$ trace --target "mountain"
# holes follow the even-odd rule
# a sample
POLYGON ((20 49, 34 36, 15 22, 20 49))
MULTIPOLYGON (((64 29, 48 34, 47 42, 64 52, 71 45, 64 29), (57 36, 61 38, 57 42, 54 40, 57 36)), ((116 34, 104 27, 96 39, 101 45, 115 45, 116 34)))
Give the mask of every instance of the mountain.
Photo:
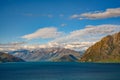
POLYGON ((71 55, 64 55, 61 57, 53 60, 53 61, 60 62, 75 62, 79 60, 74 56, 70 54, 71 55))
POLYGON ((120 62, 120 32, 117 33, 112 35, 109 35, 103 38, 98 42, 96 43, 92 46, 87 49, 84 54, 81 58, 81 61, 86 62, 120 62))
POLYGON ((0 52, 0 62, 23 62, 25 61, 17 57, 15 57, 11 55, 6 53, 0 52))
POLYGON ((62 48, 39 48, 37 49, 32 49, 34 50, 30 49, 32 50, 23 49, 9 52, 9 54, 11 54, 17 57, 19 57, 27 61, 63 61, 61 60, 62 58, 62 57, 66 56, 66 60, 65 58, 64 61, 68 61, 67 58, 67 57, 73 59, 69 61, 73 61, 74 60, 75 61, 80 58, 80 53, 76 51, 68 49, 62 48), (75 58, 72 57, 73 55, 74 57, 75 58))

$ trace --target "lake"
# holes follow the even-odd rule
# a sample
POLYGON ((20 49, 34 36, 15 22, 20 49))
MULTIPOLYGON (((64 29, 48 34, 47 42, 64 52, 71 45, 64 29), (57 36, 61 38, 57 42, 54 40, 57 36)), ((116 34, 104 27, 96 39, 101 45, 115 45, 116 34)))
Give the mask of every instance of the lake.
POLYGON ((120 80, 120 64, 118 63, 85 63, 69 62, 21 62, 19 63, 1 63, 0 66, 0 80, 120 80))

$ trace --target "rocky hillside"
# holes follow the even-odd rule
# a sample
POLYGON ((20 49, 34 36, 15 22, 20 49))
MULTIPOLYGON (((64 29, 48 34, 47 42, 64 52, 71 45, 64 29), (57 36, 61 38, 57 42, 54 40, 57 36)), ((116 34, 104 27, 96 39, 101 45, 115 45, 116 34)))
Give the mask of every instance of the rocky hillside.
POLYGON ((63 56, 64 57, 67 57, 65 58, 64 59, 64 61, 75 61, 80 58, 80 53, 76 51, 68 49, 62 48, 38 48, 40 49, 26 50, 20 50, 9 52, 9 54, 11 54, 17 57, 19 57, 27 61, 63 61, 63 56), (74 56, 76 58, 71 57, 74 56), (70 56, 71 54, 72 56, 70 56))
POLYGON ((98 42, 94 44, 94 45, 87 49, 84 55, 82 56, 81 61, 86 62, 120 62, 120 32, 118 33, 117 33, 113 35, 109 35, 103 38, 98 42))
POLYGON ((17 57, 15 57, 11 55, 6 53, 0 52, 0 62, 23 62, 25 61, 17 57))

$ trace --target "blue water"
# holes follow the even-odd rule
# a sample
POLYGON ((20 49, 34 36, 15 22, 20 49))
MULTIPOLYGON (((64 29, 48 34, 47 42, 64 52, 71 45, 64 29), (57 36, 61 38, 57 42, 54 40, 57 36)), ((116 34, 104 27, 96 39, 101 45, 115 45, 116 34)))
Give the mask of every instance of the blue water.
POLYGON ((120 80, 120 64, 116 63, 106 63, 108 64, 102 63, 82 63, 62 62, 59 63, 55 62, 25 62, 21 63, 1 63, 0 66, 0 80, 120 80))

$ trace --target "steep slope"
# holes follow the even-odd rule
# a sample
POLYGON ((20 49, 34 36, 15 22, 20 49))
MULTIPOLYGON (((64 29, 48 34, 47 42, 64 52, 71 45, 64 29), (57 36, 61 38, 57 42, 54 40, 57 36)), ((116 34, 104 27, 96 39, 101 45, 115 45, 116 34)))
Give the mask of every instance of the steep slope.
POLYGON ((102 40, 98 42, 86 50, 85 54, 82 56, 81 61, 90 62, 120 62, 120 32, 118 33, 117 33, 113 35, 109 35, 101 39, 102 40))
POLYGON ((25 61, 17 57, 15 57, 11 55, 6 53, 0 52, 0 62, 23 62, 25 61))
POLYGON ((55 61, 55 59, 59 59, 65 55, 67 56, 68 55, 72 55, 77 58, 80 58, 80 53, 73 50, 62 48, 38 48, 40 49, 26 50, 19 50, 11 52, 8 52, 11 54, 17 57, 19 57, 27 61, 55 61))

